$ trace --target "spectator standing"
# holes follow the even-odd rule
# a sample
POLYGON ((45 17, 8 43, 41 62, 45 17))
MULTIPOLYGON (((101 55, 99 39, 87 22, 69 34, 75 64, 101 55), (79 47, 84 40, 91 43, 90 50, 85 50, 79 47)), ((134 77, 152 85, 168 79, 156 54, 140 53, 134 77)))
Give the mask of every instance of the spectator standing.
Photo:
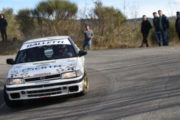
POLYGON ((176 31, 178 35, 180 41, 180 12, 177 12, 177 17, 175 25, 176 31))
POLYGON ((162 37, 160 28, 159 23, 160 25, 159 20, 159 18, 156 11, 155 13, 154 11, 153 15, 154 19, 153 17, 153 26, 154 24, 156 38, 159 45, 160 46, 162 46, 162 37))
POLYGON ((151 23, 149 21, 146 16, 147 15, 143 15, 143 19, 141 25, 141 31, 143 38, 143 39, 142 43, 140 47, 143 47, 144 44, 146 44, 146 47, 150 47, 149 46, 147 38, 148 39, 149 32, 152 27, 151 23))
POLYGON ((3 41, 7 41, 7 34, 6 30, 8 25, 7 20, 6 20, 4 15, 2 13, 0 16, 0 28, 2 39, 3 41))
POLYGON ((91 50, 92 44, 92 39, 94 36, 93 31, 91 30, 89 25, 87 25, 85 26, 84 37, 83 46, 83 50, 86 51, 86 46, 88 46, 88 49, 91 50))
POLYGON ((162 38, 163 40, 163 44, 164 46, 168 46, 169 43, 168 38, 167 30, 169 27, 169 21, 166 16, 162 13, 162 10, 160 10, 158 11, 159 17, 159 25, 161 33, 162 38))

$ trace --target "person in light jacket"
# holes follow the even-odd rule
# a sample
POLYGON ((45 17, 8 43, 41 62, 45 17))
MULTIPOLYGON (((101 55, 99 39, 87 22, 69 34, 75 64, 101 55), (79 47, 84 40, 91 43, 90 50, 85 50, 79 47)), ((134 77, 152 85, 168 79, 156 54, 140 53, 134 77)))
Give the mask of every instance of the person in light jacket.
POLYGON ((86 50, 86 46, 88 46, 88 49, 91 50, 92 46, 92 39, 94 36, 93 31, 91 30, 89 25, 86 25, 85 27, 85 31, 83 32, 84 34, 83 49, 85 52, 86 50))

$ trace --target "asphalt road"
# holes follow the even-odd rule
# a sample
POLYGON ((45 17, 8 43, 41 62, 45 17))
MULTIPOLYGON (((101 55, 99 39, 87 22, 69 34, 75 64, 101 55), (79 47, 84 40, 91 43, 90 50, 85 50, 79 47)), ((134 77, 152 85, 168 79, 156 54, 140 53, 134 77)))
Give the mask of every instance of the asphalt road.
POLYGON ((90 83, 90 90, 87 96, 77 97, 73 96, 64 98, 48 99, 33 101, 25 103, 22 107, 14 109, 7 107, 4 102, 2 95, 4 81, 8 70, 11 66, 5 65, 5 59, 12 56, 0 56, 0 120, 40 120, 44 119, 53 120, 179 120, 180 118, 180 48, 163 47, 163 48, 133 49, 90 51, 86 58, 86 65, 90 83))

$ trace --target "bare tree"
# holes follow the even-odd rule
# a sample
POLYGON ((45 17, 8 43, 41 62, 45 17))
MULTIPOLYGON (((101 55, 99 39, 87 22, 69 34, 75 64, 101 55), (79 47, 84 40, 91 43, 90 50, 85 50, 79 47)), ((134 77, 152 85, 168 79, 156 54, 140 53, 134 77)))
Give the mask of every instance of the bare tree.
POLYGON ((131 6, 129 8, 129 12, 130 16, 129 17, 134 19, 134 22, 136 26, 137 24, 137 20, 139 13, 139 3, 137 1, 133 1, 129 6, 131 6))
POLYGON ((175 14, 177 10, 177 6, 175 5, 178 5, 174 2, 172 1, 168 3, 168 7, 170 9, 168 9, 170 17, 171 16, 175 16, 175 14))
POLYGON ((124 0, 123 3, 123 10, 125 17, 126 15, 126 0, 124 0))

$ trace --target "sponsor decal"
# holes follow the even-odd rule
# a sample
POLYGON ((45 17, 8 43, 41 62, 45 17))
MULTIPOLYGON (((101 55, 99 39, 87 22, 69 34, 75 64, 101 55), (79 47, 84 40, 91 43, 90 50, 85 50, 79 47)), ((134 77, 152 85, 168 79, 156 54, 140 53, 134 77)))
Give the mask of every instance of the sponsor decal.
POLYGON ((30 78, 30 75, 26 73, 25 75, 24 73, 24 78, 27 78, 25 79, 30 78))
MULTIPOLYGON (((51 73, 49 71, 48 73, 43 73, 35 74, 32 76, 36 77, 45 76, 51 75, 51 73)), ((42 79, 43 79, 43 78, 42 77, 42 79)))
POLYGON ((22 68, 22 65, 18 65, 14 67, 14 69, 18 69, 22 68))
POLYGON ((46 96, 41 96, 38 98, 48 98, 52 96, 48 95, 46 96))
POLYGON ((62 72, 62 70, 60 69, 56 69, 59 74, 63 73, 62 72))
POLYGON ((75 70, 75 66, 73 65, 68 66, 56 65, 49 65, 45 66, 39 66, 26 68, 21 71, 24 73, 28 73, 26 72, 34 71, 45 70, 55 68, 61 69, 61 71, 71 71, 75 70))
MULTIPOLYGON (((68 66, 62 65, 52 65, 40 66, 30 67, 20 70, 15 70, 11 71, 10 76, 11 78, 15 78, 20 77, 27 78, 31 77, 30 73, 33 72, 33 73, 37 73, 37 71, 43 71, 41 70, 50 71, 52 69, 54 69, 60 74, 64 72, 73 71, 74 71, 76 67, 74 67, 76 66, 72 64, 68 66)), ((48 73, 40 73, 32 75, 32 76, 36 77, 43 76, 47 76, 53 74, 50 72, 46 72, 48 73)))
POLYGON ((68 45, 72 44, 68 41, 70 40, 65 39, 63 40, 54 40, 42 41, 30 43, 25 43, 21 48, 21 50, 27 49, 35 47, 43 46, 52 45, 68 45))

